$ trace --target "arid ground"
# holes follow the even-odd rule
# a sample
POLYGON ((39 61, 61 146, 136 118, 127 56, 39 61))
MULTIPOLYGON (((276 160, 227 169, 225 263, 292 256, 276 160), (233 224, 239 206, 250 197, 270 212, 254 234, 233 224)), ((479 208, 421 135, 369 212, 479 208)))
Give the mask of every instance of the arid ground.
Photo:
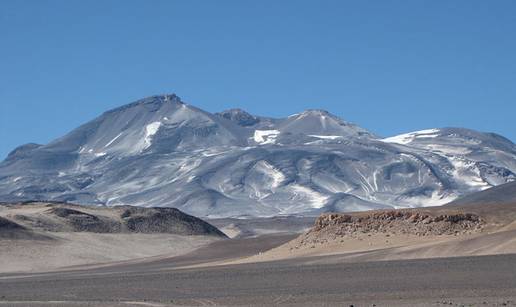
POLYGON ((42 209, 39 205, 4 207, 0 213, 4 219, 0 271, 0 306, 315 306, 516 306, 516 206, 508 203, 485 205, 480 204, 460 205, 404 210, 374 211, 346 214, 326 214, 315 220, 290 218, 246 220, 217 220, 212 223, 227 231, 231 240, 209 228, 196 228, 200 233, 184 233, 184 229, 154 228, 156 215, 146 214, 149 220, 136 232, 126 227, 128 214, 101 209, 72 208, 85 214, 108 217, 121 225, 108 232, 79 231, 70 228, 75 222, 93 219, 80 213, 63 214, 49 206, 42 209), (37 227, 28 228, 27 219, 38 220, 37 227), (61 229, 47 228, 56 224, 61 229), (45 220, 47 229, 41 228, 45 220), (18 221, 18 226, 8 223, 18 221), (305 231, 308 224, 314 225, 305 231))

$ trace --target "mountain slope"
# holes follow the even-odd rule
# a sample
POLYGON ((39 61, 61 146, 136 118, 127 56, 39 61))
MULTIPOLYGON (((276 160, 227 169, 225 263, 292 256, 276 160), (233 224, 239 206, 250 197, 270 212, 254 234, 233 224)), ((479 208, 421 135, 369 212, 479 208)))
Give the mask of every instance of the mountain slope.
POLYGON ((494 187, 487 190, 473 193, 470 194, 453 201, 445 206, 468 206, 491 205, 514 205, 516 208, 516 182, 511 182, 505 184, 494 187))
POLYGON ((234 109, 212 114, 184 103, 174 94, 146 98, 107 112, 47 145, 28 144, 15 149, 0 165, 0 201, 53 200, 90 204, 176 207, 190 214, 203 217, 230 217, 287 215, 293 214, 314 215, 329 211, 356 211, 372 209, 412 207, 444 204, 460 196, 514 180, 516 176, 516 145, 501 136, 458 128, 433 129, 382 139, 362 128, 321 110, 310 110, 284 118, 276 119, 252 115, 242 110, 234 109))

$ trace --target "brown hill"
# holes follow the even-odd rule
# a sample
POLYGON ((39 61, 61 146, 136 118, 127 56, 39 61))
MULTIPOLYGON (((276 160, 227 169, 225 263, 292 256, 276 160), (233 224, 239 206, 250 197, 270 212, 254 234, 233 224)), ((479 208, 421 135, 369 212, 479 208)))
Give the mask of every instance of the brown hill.
POLYGON ((184 254, 217 240, 227 237, 211 224, 172 208, 91 207, 60 203, 32 202, 30 203, 4 204, 0 205, 0 264, 0 272, 31 271, 42 271, 71 266, 130 261, 152 257, 171 257, 184 254))
POLYGON ((181 235, 204 235, 220 237, 226 237, 223 233, 210 224, 200 219, 184 213, 174 208, 144 208, 124 206, 114 207, 89 207, 70 204, 56 203, 34 202, 30 203, 5 204, 1 206, 0 216, 19 226, 18 230, 29 230, 43 232, 82 232, 105 233, 165 233, 181 235))
POLYGON ((312 228, 287 244, 248 259, 242 262, 263 261, 324 255, 334 255, 335 261, 362 261, 461 256, 516 253, 516 183, 511 183, 471 195, 462 200, 458 200, 444 206, 412 209, 386 210, 346 213, 327 213, 319 217, 312 228))

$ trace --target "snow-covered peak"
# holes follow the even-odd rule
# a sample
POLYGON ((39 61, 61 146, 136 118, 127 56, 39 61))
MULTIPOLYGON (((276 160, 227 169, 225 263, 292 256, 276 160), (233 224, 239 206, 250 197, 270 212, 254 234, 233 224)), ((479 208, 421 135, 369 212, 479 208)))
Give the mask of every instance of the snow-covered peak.
POLYGON ((148 153, 152 151, 167 152, 180 149, 204 147, 227 144, 240 145, 246 142, 245 134, 239 131, 237 126, 222 119, 220 117, 182 102, 178 95, 160 95, 148 97, 106 112, 97 118, 76 129, 65 136, 44 147, 50 148, 54 151, 71 151, 80 153, 82 158, 87 159, 98 156, 98 153, 104 152, 111 156, 117 155, 124 156, 136 155, 143 152, 148 153))

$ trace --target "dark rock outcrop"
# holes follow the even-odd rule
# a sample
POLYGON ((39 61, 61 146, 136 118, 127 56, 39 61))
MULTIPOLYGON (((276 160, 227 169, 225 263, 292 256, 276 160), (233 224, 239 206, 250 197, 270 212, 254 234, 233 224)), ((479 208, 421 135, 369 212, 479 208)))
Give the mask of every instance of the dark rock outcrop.
POLYGON ((220 236, 225 238, 225 235, 214 226, 197 218, 186 214, 174 208, 149 208, 129 207, 120 215, 124 223, 129 231, 141 233, 169 233, 187 235, 195 235, 199 234, 220 236))
POLYGON ((66 223, 72 227, 74 231, 79 232, 113 233, 120 232, 121 228, 120 222, 107 218, 83 212, 78 210, 62 207, 56 207, 48 210, 48 212, 66 220, 66 223))
POLYGON ((49 240, 52 238, 39 234, 35 233, 29 229, 15 222, 5 218, 0 217, 0 239, 15 240, 49 240))

